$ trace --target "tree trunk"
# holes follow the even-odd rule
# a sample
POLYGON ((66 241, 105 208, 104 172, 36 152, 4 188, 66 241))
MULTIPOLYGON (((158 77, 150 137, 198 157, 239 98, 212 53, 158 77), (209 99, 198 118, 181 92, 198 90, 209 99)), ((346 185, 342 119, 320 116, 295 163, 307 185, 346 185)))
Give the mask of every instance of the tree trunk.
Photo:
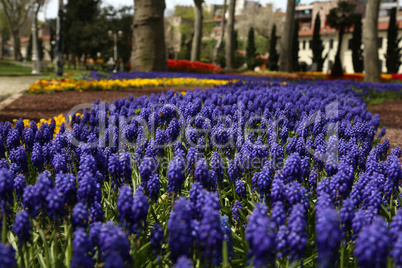
POLYGON ((3 35, 4 35, 3 29, 1 29, 0 32, 0 60, 3 56, 3 49, 4 45, 3 41, 4 39, 3 35))
POLYGON ((229 15, 227 28, 226 49, 226 68, 229 70, 233 69, 234 65, 234 41, 235 43, 234 36, 234 20, 235 8, 236 0, 230 0, 229 5, 229 15))
POLYGON ((341 61, 341 51, 343 39, 344 30, 344 26, 341 26, 339 30, 338 40, 338 44, 337 53, 336 53, 334 65, 332 66, 331 73, 332 76, 343 76, 343 69, 341 61))
POLYGON ((293 71, 292 60, 292 49, 293 41, 292 43, 295 16, 295 12, 296 0, 288 0, 287 5, 286 15, 284 28, 283 33, 281 39, 280 62, 280 71, 291 72, 293 71))
POLYGON ((221 34, 217 43, 214 49, 213 58, 213 63, 216 64, 216 62, 218 55, 220 49, 221 49, 224 37, 225 29, 225 20, 226 6, 227 0, 224 0, 222 13, 221 24, 221 34))
POLYGON ((192 44, 191 57, 191 61, 199 61, 200 59, 201 49, 202 29, 202 23, 203 19, 202 12, 202 4, 203 0, 194 0, 195 5, 194 10, 195 19, 194 22, 194 36, 192 44))
POLYGON ((193 28, 190 34, 186 40, 185 43, 186 52, 185 57, 186 60, 190 60, 191 56, 191 49, 194 36, 194 30, 193 28))
POLYGON ((133 36, 133 44, 131 62, 131 71, 167 71, 166 55, 164 31, 164 18, 165 0, 134 0, 133 36))
POLYGON ((378 17, 380 2, 380 0, 369 0, 367 5, 366 10, 365 22, 363 28, 364 57, 365 76, 364 81, 369 82, 381 82, 381 71, 379 67, 378 44, 377 45, 378 35, 378 17))
POLYGON ((19 61, 23 59, 22 58, 20 47, 19 29, 15 29, 17 30, 12 31, 13 41, 14 56, 14 60, 15 60, 19 61))

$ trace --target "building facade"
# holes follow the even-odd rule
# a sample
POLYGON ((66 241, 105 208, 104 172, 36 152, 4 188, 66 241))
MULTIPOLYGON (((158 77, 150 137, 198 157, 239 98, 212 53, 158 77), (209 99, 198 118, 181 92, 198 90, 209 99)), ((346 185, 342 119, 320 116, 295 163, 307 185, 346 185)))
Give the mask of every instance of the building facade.
MULTIPOLYGON (((330 1, 326 2, 315 2, 310 5, 296 6, 296 17, 300 20, 299 43, 299 63, 306 63, 309 67, 313 64, 312 60, 313 54, 311 48, 311 44, 313 33, 314 23, 316 14, 320 14, 321 22, 321 30, 320 32, 324 47, 323 56, 328 55, 324 63, 323 72, 329 72, 334 62, 338 44, 338 31, 326 25, 326 18, 332 8, 336 7, 338 1, 330 1)), ((381 4, 378 27, 378 47, 380 68, 382 72, 386 72, 385 56, 387 47, 387 31, 389 24, 389 11, 394 7, 398 7, 398 2, 389 2, 381 4)), ((341 60, 343 68, 346 73, 353 73, 352 52, 350 45, 353 32, 352 28, 344 33, 341 52, 341 60)), ((365 3, 353 1, 349 1, 356 4, 355 12, 362 14, 364 16, 365 10, 365 3)), ((399 27, 398 36, 402 37, 402 12, 398 12, 397 19, 397 23, 399 27)), ((402 73, 402 65, 398 71, 402 73)), ((364 17, 362 23, 364 25, 364 17)))
MULTIPOLYGON (((50 32, 50 28, 48 27, 39 27, 38 30, 38 39, 42 40, 43 56, 43 61, 51 61, 52 55, 51 56, 52 50, 51 39, 50 32)), ((21 50, 21 54, 24 59, 26 59, 28 55, 28 51, 30 36, 26 37, 24 37, 20 39, 21 50)), ((54 38, 55 40, 55 35, 54 38)))

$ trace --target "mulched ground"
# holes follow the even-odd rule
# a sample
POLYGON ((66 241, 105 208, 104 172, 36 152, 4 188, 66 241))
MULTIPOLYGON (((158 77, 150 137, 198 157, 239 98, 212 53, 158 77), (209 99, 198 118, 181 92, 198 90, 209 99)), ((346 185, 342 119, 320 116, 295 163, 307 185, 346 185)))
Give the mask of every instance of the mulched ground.
POLYGON ((387 127, 394 128, 402 128, 402 100, 400 100, 388 101, 390 100, 386 101, 380 105, 370 105, 366 108, 373 114, 378 113, 380 116, 382 126, 383 125, 387 127))
MULTIPOLYGON (((46 94, 30 95, 24 95, 7 106, 0 113, 0 121, 11 121, 14 119, 23 118, 38 121, 43 118, 47 119, 57 115, 67 113, 70 109, 76 105, 86 103, 91 103, 98 98, 103 102, 112 102, 118 98, 127 98, 129 93, 136 97, 145 95, 149 96, 153 93, 165 92, 171 89, 180 92, 190 90, 194 90, 198 88, 204 89, 208 87, 192 87, 187 86, 183 87, 151 87, 127 89, 112 91, 100 91, 78 92, 70 91, 46 94)), ((381 125, 387 127, 387 133, 385 137, 389 139, 391 144, 391 148, 398 146, 402 146, 402 100, 386 101, 380 105, 371 105, 366 108, 373 114, 379 113, 381 120, 381 125)))
POLYGON ((367 110, 373 114, 377 113, 380 115, 381 125, 386 127, 386 134, 384 138, 388 138, 390 140, 391 150, 397 146, 402 146, 402 100, 395 100, 393 101, 386 101, 380 105, 371 105, 367 106, 367 110))
POLYGON ((166 92, 172 89, 178 92, 190 90, 194 90, 197 88, 204 89, 208 87, 205 87, 178 86, 180 87, 150 87, 126 89, 111 91, 88 91, 84 92, 70 91, 59 92, 46 94, 39 94, 35 95, 31 94, 25 94, 10 104, 0 111, 0 121, 11 121, 20 118, 38 121, 41 119, 48 119, 61 114, 66 114, 70 109, 79 104, 91 103, 99 98, 103 102, 107 102, 111 103, 118 98, 128 98, 129 92, 135 97, 146 95, 149 96, 153 93, 158 94, 156 93, 166 92))

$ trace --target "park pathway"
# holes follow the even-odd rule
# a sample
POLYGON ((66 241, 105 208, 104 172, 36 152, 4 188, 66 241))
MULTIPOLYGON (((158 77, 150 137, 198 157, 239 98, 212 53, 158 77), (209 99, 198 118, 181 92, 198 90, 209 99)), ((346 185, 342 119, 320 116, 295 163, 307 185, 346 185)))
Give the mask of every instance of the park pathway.
POLYGON ((30 85, 42 78, 39 76, 0 76, 0 111, 7 105, 13 101, 21 96, 23 92, 29 89, 30 85))
POLYGON ((7 96, 22 92, 28 89, 32 83, 33 84, 36 81, 40 79, 42 77, 34 76, 0 76, 0 96, 7 96))

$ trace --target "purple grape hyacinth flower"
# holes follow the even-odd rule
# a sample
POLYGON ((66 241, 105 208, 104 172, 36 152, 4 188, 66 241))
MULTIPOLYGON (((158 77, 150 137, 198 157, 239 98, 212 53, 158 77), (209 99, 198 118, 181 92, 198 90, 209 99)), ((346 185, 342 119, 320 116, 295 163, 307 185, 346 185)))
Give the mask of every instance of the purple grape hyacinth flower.
POLYGON ((386 223, 382 217, 376 216, 372 223, 363 227, 357 238, 356 243, 356 247, 354 253, 357 258, 359 266, 363 268, 380 267, 386 267, 388 252, 389 254, 390 244, 391 240, 390 239, 389 232, 387 228, 386 223))
POLYGON ((92 243, 90 238, 88 234, 86 233, 85 229, 80 227, 74 232, 73 241, 72 239, 73 255, 71 261, 71 267, 91 267, 94 265, 94 261, 92 257, 93 251, 92 243))
POLYGON ((249 245, 250 250, 249 255, 252 258, 254 267, 263 267, 274 264, 275 240, 275 223, 271 221, 269 217, 267 208, 264 204, 258 203, 250 216, 248 224, 246 230, 246 239, 249 245))
POLYGON ((77 203, 74 207, 72 212, 71 221, 73 228, 76 229, 80 227, 85 228, 87 228, 89 221, 88 210, 86 205, 82 203, 77 203))
POLYGON ((9 244, 4 244, 0 242, 0 267, 14 267, 17 263, 16 259, 15 258, 15 251, 13 247, 9 244))
POLYGON ((183 197, 176 200, 168 221, 168 233, 170 234, 169 241, 169 245, 171 252, 171 257, 174 263, 179 257, 184 255, 189 257, 191 256, 193 240, 191 233, 192 233, 191 218, 192 213, 191 208, 191 203, 183 197))
POLYGON ((334 208, 329 207, 316 212, 317 220, 315 229, 317 236, 317 241, 319 256, 319 260, 320 266, 324 267, 331 266, 330 264, 335 262, 337 255, 338 250, 341 243, 342 238, 342 234, 340 226, 340 220, 338 214, 334 208))
POLYGON ((299 203, 293 205, 289 218, 288 223, 289 234, 287 238, 288 243, 290 252, 290 261, 300 260, 304 255, 307 245, 308 238, 307 235, 307 224, 305 208, 303 204, 299 203))
POLYGON ((31 235, 32 227, 29 219, 29 215, 27 211, 23 210, 18 212, 15 218, 14 224, 12 227, 13 232, 15 233, 18 238, 19 246, 21 247, 23 243, 30 242, 31 240, 31 235))

